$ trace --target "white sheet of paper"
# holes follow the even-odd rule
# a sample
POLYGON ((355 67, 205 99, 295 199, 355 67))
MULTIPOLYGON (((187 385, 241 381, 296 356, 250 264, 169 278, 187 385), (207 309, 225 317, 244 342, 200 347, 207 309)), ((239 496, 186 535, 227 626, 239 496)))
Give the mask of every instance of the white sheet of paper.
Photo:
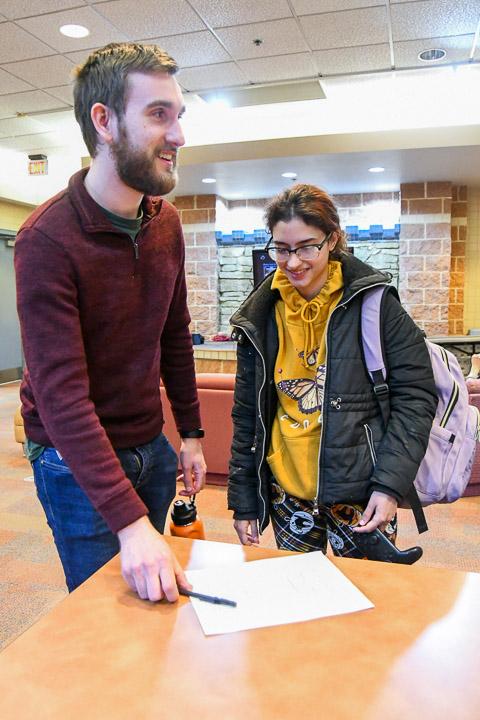
POLYGON ((374 607, 372 603, 359 591, 322 552, 312 552, 299 555, 253 561, 231 566, 215 567, 185 571, 194 591, 237 601, 237 607, 218 605, 190 598, 205 635, 226 633, 255 628, 286 624, 357 611, 374 607))

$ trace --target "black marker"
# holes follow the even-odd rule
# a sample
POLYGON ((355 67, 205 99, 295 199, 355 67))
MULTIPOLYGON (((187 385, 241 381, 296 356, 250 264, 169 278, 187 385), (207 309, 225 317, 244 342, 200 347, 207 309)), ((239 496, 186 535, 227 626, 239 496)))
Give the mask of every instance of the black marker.
POLYGON ((202 601, 209 602, 215 604, 224 605, 234 607, 238 606, 237 605, 236 601, 231 600, 215 596, 208 595, 185 589, 179 589, 180 595, 191 597, 198 599, 202 601))

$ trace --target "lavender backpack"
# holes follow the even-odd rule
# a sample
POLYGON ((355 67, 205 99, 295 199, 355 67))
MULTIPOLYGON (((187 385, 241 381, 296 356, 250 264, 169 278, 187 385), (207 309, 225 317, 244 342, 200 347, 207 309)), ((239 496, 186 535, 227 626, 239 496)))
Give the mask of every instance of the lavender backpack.
MULTIPOLYGON (((407 506, 411 506, 416 518, 419 531, 423 532, 427 527, 421 506, 439 502, 453 502, 462 496, 470 477, 480 429, 480 413, 476 407, 469 405, 467 387, 457 359, 453 354, 440 346, 426 340, 432 366, 439 401, 426 452, 418 470, 414 483, 415 492, 406 497, 407 506)), ((390 412, 387 372, 382 347, 380 320, 380 307, 384 293, 390 289, 386 286, 378 286, 364 293, 362 308, 362 338, 366 367, 370 376, 386 428, 390 412)))

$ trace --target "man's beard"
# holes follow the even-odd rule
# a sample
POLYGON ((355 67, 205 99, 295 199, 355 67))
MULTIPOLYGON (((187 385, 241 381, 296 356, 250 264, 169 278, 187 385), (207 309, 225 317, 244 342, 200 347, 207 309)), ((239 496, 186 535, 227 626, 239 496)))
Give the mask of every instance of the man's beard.
POLYGON ((154 168, 158 153, 168 148, 159 148, 154 155, 149 155, 147 151, 133 148, 124 125, 119 122, 119 139, 111 143, 110 152, 115 162, 117 172, 121 180, 129 187, 145 195, 156 196, 168 194, 176 186, 178 178, 175 165, 171 171, 160 172, 154 168))

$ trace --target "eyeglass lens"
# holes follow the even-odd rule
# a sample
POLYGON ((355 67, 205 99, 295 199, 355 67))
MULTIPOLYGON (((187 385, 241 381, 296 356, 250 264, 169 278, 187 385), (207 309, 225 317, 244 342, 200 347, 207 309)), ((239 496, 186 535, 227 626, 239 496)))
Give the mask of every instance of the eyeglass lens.
POLYGON ((275 261, 286 262, 289 258, 291 254, 296 254, 300 260, 313 260, 317 258, 327 239, 327 236, 319 245, 309 245, 291 250, 293 249, 279 247, 272 245, 268 247, 267 251, 270 257, 275 261))

